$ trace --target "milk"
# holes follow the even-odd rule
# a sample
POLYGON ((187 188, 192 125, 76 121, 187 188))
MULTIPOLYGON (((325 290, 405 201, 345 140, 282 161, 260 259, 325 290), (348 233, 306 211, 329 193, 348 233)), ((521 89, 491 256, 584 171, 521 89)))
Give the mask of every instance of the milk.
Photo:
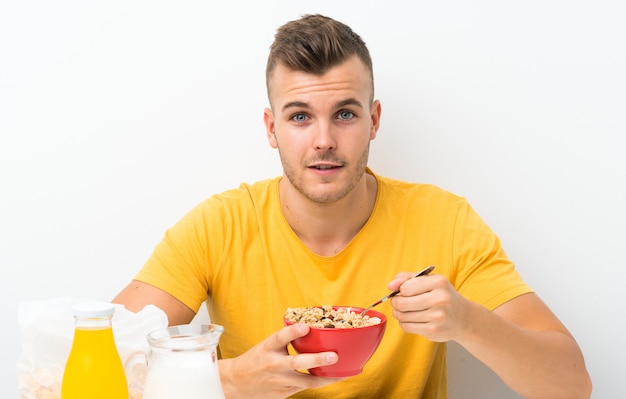
POLYGON ((143 395, 143 399, 225 399, 221 385, 217 361, 213 358, 214 354, 206 351, 185 352, 183 357, 178 352, 160 353, 156 356, 151 355, 148 364, 149 370, 143 395))

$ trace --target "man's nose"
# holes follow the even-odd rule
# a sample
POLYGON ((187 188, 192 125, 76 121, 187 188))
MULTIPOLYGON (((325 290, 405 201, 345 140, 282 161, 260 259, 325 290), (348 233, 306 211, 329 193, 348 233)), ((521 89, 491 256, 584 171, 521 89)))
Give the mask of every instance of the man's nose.
POLYGON ((324 150, 335 149, 336 147, 335 133, 333 128, 331 124, 325 122, 323 123, 319 123, 317 127, 315 134, 314 132, 313 144, 316 150, 324 150))

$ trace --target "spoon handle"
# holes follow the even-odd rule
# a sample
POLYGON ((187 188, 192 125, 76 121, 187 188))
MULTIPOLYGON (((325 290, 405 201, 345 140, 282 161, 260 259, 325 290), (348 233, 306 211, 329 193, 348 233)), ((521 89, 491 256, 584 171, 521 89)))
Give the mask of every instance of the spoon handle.
MULTIPOLYGON (((387 295, 368 307, 363 310, 360 314, 360 315, 364 315, 367 311, 398 294, 401 290, 396 290, 387 295)), ((415 278, 420 276, 427 275, 436 267, 433 265, 431 265, 420 271, 411 278, 415 278)))

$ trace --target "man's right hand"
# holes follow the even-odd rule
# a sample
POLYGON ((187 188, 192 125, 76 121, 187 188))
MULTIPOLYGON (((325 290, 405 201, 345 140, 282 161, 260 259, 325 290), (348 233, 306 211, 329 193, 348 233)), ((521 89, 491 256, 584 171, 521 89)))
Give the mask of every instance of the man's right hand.
POLYGON ((235 358, 220 360, 218 364, 223 388, 227 399, 252 398, 274 399, 287 397, 305 389, 319 388, 344 379, 318 377, 297 371, 336 363, 339 357, 333 352, 324 352, 309 354, 289 355, 287 347, 290 342, 297 338, 307 335, 309 331, 309 326, 302 324, 296 324, 283 328, 243 354, 235 358))

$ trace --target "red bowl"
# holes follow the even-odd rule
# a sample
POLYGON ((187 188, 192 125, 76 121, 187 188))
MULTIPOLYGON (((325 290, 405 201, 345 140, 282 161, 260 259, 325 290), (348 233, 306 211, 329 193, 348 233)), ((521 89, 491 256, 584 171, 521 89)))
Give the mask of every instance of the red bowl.
MULTIPOLYGON (((346 377, 360 374, 364 366, 379 346, 385 331, 387 319, 384 314, 371 310, 365 314, 370 317, 378 317, 381 321, 380 323, 364 327, 340 329, 311 327, 309 332, 306 336, 298 338, 291 342, 295 350, 299 353, 316 353, 329 351, 337 353, 339 359, 335 364, 326 366, 312 368, 308 370, 312 375, 327 377, 346 377)), ((359 313, 364 309, 344 306, 333 306, 333 309, 350 309, 355 312, 359 313)), ((284 325, 294 324, 284 318, 284 325)))

